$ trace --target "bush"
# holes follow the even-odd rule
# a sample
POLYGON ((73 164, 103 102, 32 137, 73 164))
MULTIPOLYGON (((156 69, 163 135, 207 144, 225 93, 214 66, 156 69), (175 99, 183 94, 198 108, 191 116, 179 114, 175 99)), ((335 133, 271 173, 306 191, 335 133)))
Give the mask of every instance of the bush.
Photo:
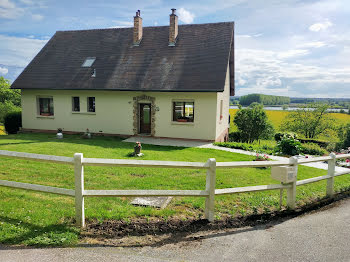
POLYGON ((289 137, 293 137, 291 138, 297 139, 297 135, 294 133, 285 133, 279 132, 275 134, 274 137, 274 138, 276 142, 281 141, 281 140, 284 136, 289 137))
POLYGON ((346 131, 345 137, 344 138, 343 147, 346 148, 350 147, 350 129, 349 127, 346 131))
POLYGON ((5 102, 0 102, 0 123, 4 123, 4 119, 7 114, 11 112, 16 112, 21 110, 20 107, 19 107, 15 105, 10 101, 3 101, 5 102))
POLYGON ((264 153, 268 154, 272 154, 274 151, 276 145, 274 141, 268 140, 263 140, 258 142, 257 142, 250 144, 251 143, 231 142, 217 142, 213 144, 215 145, 223 147, 238 149, 241 149, 247 151, 252 151, 264 153))
POLYGON ((316 155, 324 155, 328 153, 325 149, 321 148, 318 144, 312 143, 304 143, 306 144, 302 144, 302 147, 301 152, 305 154, 316 155))
POLYGON ((6 115, 4 119, 4 123, 5 129, 9 134, 13 134, 17 133, 22 125, 22 121, 21 112, 19 111, 15 112, 11 112, 6 115))
POLYGON ((295 155, 299 155, 301 152, 302 146, 300 142, 292 137, 287 136, 283 136, 283 138, 278 142, 276 147, 275 149, 276 153, 284 155, 288 155, 292 156, 295 155))
POLYGON ((240 134, 240 140, 244 142, 252 143, 256 140, 262 139, 268 136, 267 134, 274 133, 272 124, 269 121, 266 113, 261 104, 253 103, 249 107, 244 109, 240 108, 236 114, 233 121, 237 128, 240 134))
POLYGON ((229 141, 234 142, 241 142, 241 136, 240 132, 232 132, 230 133, 229 134, 229 141))

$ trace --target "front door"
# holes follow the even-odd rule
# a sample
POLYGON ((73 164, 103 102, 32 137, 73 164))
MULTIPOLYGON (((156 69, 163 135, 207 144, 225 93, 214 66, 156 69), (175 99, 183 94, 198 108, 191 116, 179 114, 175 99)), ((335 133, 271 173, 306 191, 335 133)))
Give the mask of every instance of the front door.
POLYGON ((151 132, 151 104, 141 103, 139 105, 139 117, 140 115, 139 122, 140 120, 139 129, 139 133, 142 134, 150 134, 151 132))

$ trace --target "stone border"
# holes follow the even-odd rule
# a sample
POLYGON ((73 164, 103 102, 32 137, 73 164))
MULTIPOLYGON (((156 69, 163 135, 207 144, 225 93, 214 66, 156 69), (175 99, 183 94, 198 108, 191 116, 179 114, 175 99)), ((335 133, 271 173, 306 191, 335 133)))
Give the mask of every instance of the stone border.
POLYGON ((156 113, 155 106, 155 97, 147 96, 148 95, 143 95, 141 96, 133 97, 133 131, 134 135, 138 135, 139 113, 139 105, 138 107, 139 102, 144 100, 152 102, 151 103, 151 136, 155 136, 155 111, 156 113))

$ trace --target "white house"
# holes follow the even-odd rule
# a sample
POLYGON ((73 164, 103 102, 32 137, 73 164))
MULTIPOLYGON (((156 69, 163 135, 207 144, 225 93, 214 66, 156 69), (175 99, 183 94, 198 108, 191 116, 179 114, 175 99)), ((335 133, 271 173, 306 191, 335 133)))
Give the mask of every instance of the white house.
POLYGON ((217 141, 224 141, 228 137, 229 107, 229 97, 234 94, 234 22, 185 25, 178 26, 178 18, 173 9, 170 19, 170 26, 142 27, 142 20, 139 10, 134 18, 134 28, 103 29, 70 31, 58 31, 12 84, 13 88, 22 90, 22 131, 41 132, 52 132, 61 127, 65 133, 82 133, 88 128, 91 132, 127 136, 145 135, 159 137, 217 141))

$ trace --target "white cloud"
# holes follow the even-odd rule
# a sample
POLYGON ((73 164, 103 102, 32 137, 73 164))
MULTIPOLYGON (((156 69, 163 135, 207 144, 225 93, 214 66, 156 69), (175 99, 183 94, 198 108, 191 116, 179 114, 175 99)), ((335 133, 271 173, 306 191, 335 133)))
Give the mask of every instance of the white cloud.
POLYGON ((304 62, 291 61, 286 54, 291 53, 299 53, 293 51, 277 51, 257 49, 240 48, 236 50, 236 83, 238 88, 237 95, 242 95, 250 93, 259 93, 294 96, 325 96, 334 97, 338 96, 346 97, 350 97, 350 90, 343 84, 350 84, 350 65, 343 67, 336 68, 333 66, 310 65, 304 62), (331 87, 337 86, 337 90, 331 87))
POLYGON ((293 57, 305 55, 309 53, 309 51, 305 49, 296 49, 294 50, 290 50, 282 52, 281 51, 278 55, 278 58, 283 58, 281 59, 287 58, 291 58, 293 57))
POLYGON ((14 19, 22 15, 23 13, 23 9, 21 8, 16 7, 16 5, 12 2, 8 0, 0 0, 0 18, 10 19, 14 19))
POLYGON ((183 8, 179 8, 181 9, 178 9, 178 16, 180 21, 186 24, 188 24, 193 23, 195 16, 194 14, 187 10, 183 8))
POLYGON ((0 74, 5 75, 8 73, 8 69, 5 67, 0 67, 0 74))
POLYGON ((15 4, 14 4, 8 0, 0 0, 0 6, 1 8, 5 8, 9 9, 11 8, 15 8, 15 4))
POLYGON ((39 14, 32 14, 32 19, 38 21, 39 21, 43 20, 44 16, 39 14))
POLYGON ((311 42, 300 44, 296 47, 303 48, 318 48, 323 47, 327 45, 325 42, 319 41, 315 41, 317 42, 311 42))
POLYGON ((320 23, 316 23, 310 26, 309 29, 310 31, 317 32, 324 30, 325 30, 333 25, 330 21, 326 20, 325 22, 320 23))
POLYGON ((112 28, 122 28, 131 27, 133 26, 133 22, 127 21, 113 20, 112 22, 116 24, 115 26, 109 27, 112 28))
POLYGON ((2 35, 0 33, 0 58, 1 64, 8 66, 23 67, 27 66, 27 65, 31 60, 41 49, 47 42, 47 40, 43 40, 27 38, 23 37, 17 37, 2 35))

